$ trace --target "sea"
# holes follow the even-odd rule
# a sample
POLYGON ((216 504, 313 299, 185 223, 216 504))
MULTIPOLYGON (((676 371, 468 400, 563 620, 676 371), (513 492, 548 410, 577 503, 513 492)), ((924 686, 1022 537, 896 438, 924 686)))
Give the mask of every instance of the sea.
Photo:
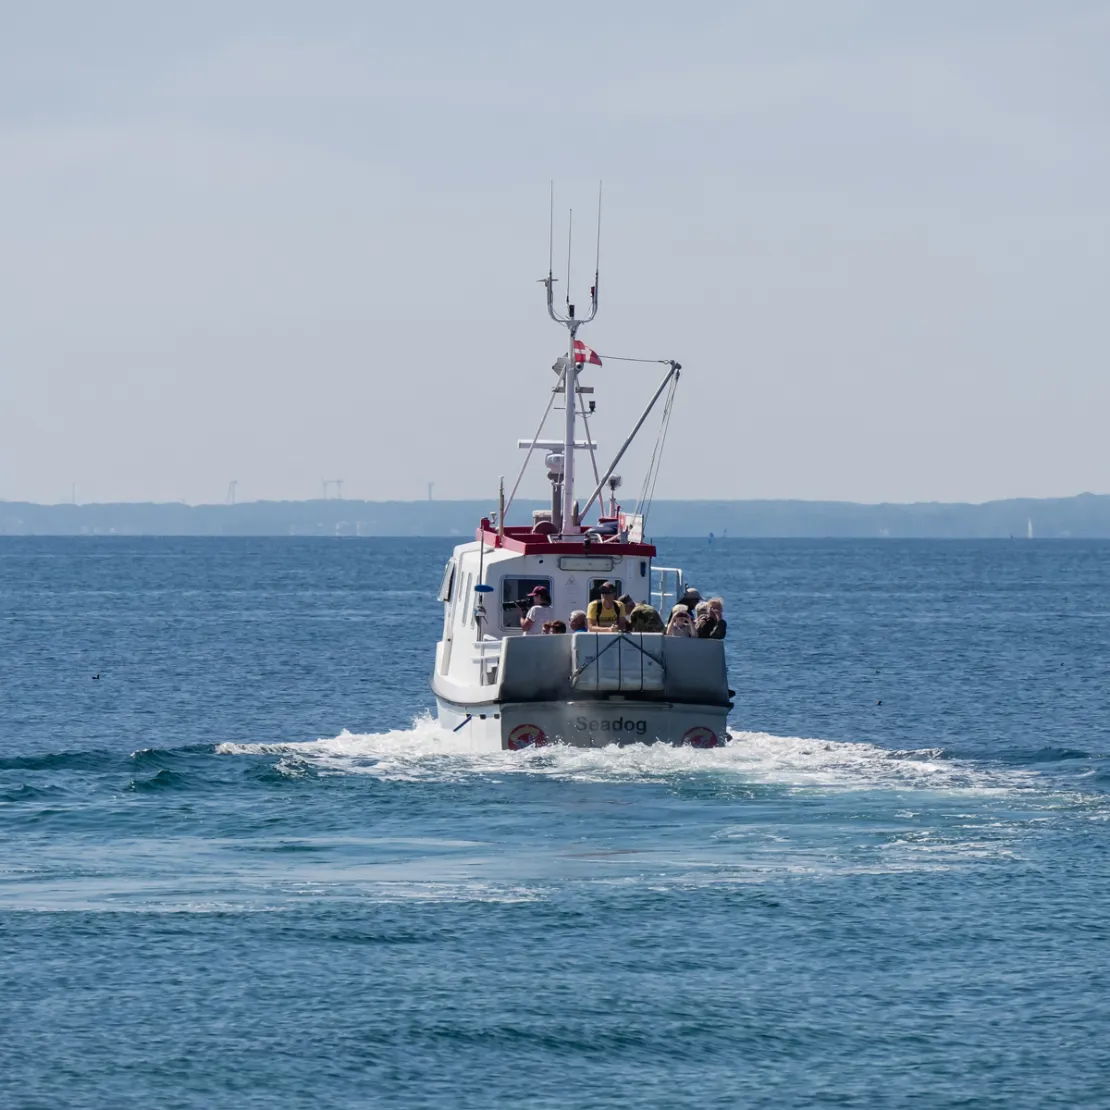
POLYGON ((659 563, 682 567, 697 589, 724 596, 733 709, 728 745, 712 751, 640 746, 476 754, 436 726, 428 681, 443 614, 435 595, 452 539, 2 537, 0 555, 0 1108, 287 1108, 962 1108, 1110 1107, 1110 543, 1071 541, 659 541, 659 563))

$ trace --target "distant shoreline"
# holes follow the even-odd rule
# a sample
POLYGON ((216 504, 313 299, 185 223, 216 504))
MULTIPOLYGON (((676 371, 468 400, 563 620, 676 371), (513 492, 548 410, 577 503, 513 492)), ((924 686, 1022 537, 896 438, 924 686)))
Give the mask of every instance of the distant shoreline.
MULTIPOLYGON (((1068 498, 1010 499, 981 503, 863 503, 784 500, 655 501, 648 522, 648 535, 664 537, 773 538, 939 538, 960 539, 1013 538, 1110 538, 1110 495, 1083 494, 1068 498)), ((332 500, 246 502, 233 505, 188 505, 181 503, 103 503, 46 505, 0 501, 0 535, 245 536, 384 536, 472 537, 478 521, 495 507, 488 501, 370 501, 332 500)), ((514 506, 510 523, 524 523, 543 502, 527 501, 514 506)))

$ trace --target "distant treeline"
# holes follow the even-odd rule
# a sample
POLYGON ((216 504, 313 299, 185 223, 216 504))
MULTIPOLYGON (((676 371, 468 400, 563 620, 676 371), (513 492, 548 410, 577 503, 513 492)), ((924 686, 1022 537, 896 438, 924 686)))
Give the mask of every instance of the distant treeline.
MULTIPOLYGON (((982 504, 928 503, 870 505, 846 502, 772 501, 657 501, 651 509, 646 532, 653 537, 707 536, 747 538, 878 538, 1110 538, 1110 495, 1082 494, 1071 498, 1001 500, 982 504)), ((479 520, 494 508, 490 503, 477 501, 376 502, 334 499, 191 506, 181 503, 125 503, 40 505, 22 502, 0 502, 0 535, 310 536, 472 536, 479 520)), ((540 501, 515 505, 509 523, 525 523, 540 501)))

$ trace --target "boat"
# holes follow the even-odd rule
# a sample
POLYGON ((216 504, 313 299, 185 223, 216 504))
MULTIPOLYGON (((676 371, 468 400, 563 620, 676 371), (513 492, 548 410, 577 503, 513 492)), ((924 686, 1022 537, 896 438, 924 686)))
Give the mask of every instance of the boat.
MULTIPOLYGON (((607 583, 636 602, 654 605, 664 619, 687 588, 681 568, 655 565, 656 547, 643 536, 649 500, 642 496, 635 512, 624 512, 617 495, 622 483, 615 469, 661 397, 666 393, 657 448, 662 445, 681 369, 677 360, 652 360, 668 367, 661 384, 604 473, 596 467, 597 446, 588 430, 594 387, 583 382, 583 374, 602 361, 577 335, 598 313, 598 275, 596 268, 588 313, 578 318, 568 295, 565 310, 555 310, 551 261, 545 283, 548 315, 568 332, 567 350, 551 366, 556 375, 543 418, 532 438, 518 440, 518 448, 527 450, 520 476, 538 452, 547 467, 552 508, 533 512, 531 525, 507 525, 506 515, 521 481, 519 476, 507 503, 502 477, 497 508, 477 524, 474 540, 456 546, 445 567, 438 598, 443 604, 443 628, 431 681, 440 726, 464 737, 473 750, 519 750, 557 743, 579 747, 659 743, 707 748, 725 744, 731 704, 723 641, 621 629, 544 634, 521 628, 536 589, 548 590, 554 616, 569 627, 572 612, 585 611, 607 583), (576 493, 576 456, 588 456, 593 473, 592 492, 581 506, 576 493), (563 414, 561 438, 542 438, 546 421, 561 399, 563 414)), ((653 489, 661 448, 654 451, 643 489, 653 489)))

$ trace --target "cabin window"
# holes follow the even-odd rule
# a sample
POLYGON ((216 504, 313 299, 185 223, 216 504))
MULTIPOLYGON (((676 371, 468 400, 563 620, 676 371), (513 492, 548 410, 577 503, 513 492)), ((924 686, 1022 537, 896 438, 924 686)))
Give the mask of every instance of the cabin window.
POLYGON ((452 598, 455 579, 456 565, 453 558, 446 564, 440 588, 437 597, 439 601, 445 602, 450 602, 452 598))
POLYGON ((589 591, 588 600, 591 602, 600 599, 600 587, 605 583, 611 581, 615 587, 614 600, 623 595, 623 582, 619 579, 595 578, 589 580, 589 591))
POLYGON ((556 600, 552 591, 552 582, 551 578, 525 577, 507 577, 502 579, 501 625, 502 629, 516 629, 520 627, 521 619, 528 610, 517 603, 526 600, 535 588, 541 586, 545 587, 551 595, 554 604, 556 600))

